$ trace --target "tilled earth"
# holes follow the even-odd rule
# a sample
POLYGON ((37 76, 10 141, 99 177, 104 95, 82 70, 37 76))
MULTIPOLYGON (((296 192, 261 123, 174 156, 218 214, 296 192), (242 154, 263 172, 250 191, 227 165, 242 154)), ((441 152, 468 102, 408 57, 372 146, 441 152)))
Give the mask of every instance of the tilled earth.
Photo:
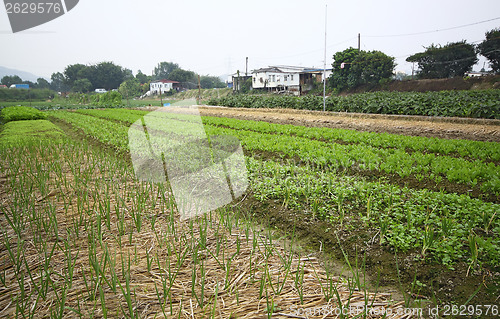
POLYGON ((461 139, 500 142, 500 120, 452 118, 416 116, 367 114, 310 111, 286 109, 251 109, 203 106, 199 108, 201 115, 208 116, 227 117, 248 120, 255 120, 283 124, 291 124, 315 127, 327 127, 359 130, 379 133, 383 132, 406 135, 444 138, 449 139, 461 139))

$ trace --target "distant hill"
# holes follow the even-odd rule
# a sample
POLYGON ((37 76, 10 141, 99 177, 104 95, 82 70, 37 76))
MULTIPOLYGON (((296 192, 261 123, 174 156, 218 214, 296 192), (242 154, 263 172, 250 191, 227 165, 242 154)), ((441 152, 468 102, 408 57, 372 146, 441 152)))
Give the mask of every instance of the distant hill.
POLYGON ((14 69, 7 68, 2 66, 0 66, 0 79, 7 75, 10 76, 16 75, 19 76, 22 80, 33 81, 31 82, 36 82, 38 78, 40 78, 41 77, 28 72, 14 69))

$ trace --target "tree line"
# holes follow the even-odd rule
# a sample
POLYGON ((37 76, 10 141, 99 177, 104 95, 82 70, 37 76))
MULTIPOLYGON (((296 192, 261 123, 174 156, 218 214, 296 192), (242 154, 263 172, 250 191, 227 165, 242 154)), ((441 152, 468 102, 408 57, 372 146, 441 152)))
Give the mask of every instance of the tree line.
MULTIPOLYGON (((492 69, 492 73, 500 74, 500 28, 488 31, 485 35, 486 39, 477 45, 468 43, 464 40, 447 44, 443 46, 432 44, 423 51, 409 56, 405 61, 417 64, 416 78, 423 79, 449 78, 462 76, 471 71, 473 66, 477 63, 479 54, 487 58, 492 69)), ((394 73, 395 59, 379 51, 362 51, 351 47, 343 51, 335 53, 333 57, 332 73, 329 79, 329 86, 339 91, 355 88, 362 85, 379 85, 391 81, 394 73)))
MULTIPOLYGON (((50 82, 42 78, 38 78, 36 83, 24 81, 18 76, 5 76, 1 79, 0 84, 7 85, 24 83, 29 84, 31 88, 48 89, 60 92, 69 92, 86 93, 91 92, 98 88, 103 88, 107 90, 118 89, 129 97, 139 96, 147 92, 151 81, 166 79, 180 82, 183 88, 190 89, 198 87, 198 74, 192 71, 183 69, 175 62, 160 62, 154 69, 152 75, 146 75, 140 69, 135 76, 131 70, 110 62, 102 62, 92 65, 76 64, 68 65, 63 72, 52 73, 50 82)), ((478 54, 485 56, 488 60, 493 73, 500 73, 500 28, 485 32, 486 39, 477 45, 468 43, 464 40, 447 44, 443 46, 432 44, 423 51, 409 56, 406 61, 417 64, 418 68, 415 76, 420 79, 447 78, 461 76, 472 70, 472 66, 478 62, 478 54)), ((355 88, 362 85, 377 85, 387 83, 393 79, 395 65, 395 58, 391 57, 380 51, 366 51, 349 48, 343 51, 335 53, 333 57, 332 73, 328 81, 331 88, 339 91, 355 88)), ((217 76, 202 75, 199 80, 202 88, 221 88, 226 86, 217 76)))
MULTIPOLYGON (((39 89, 50 89, 59 92, 64 92, 87 93, 99 88, 109 90, 122 88, 127 90, 127 96, 139 96, 147 92, 151 81, 166 79, 180 82, 183 88, 198 88, 198 74, 192 71, 182 69, 177 63, 169 62, 161 62, 155 68, 152 75, 146 75, 140 69, 135 76, 131 70, 123 67, 112 62, 103 62, 91 65, 77 64, 68 65, 63 72, 52 73, 50 82, 42 78, 38 78, 36 82, 24 81, 17 75, 9 76, 5 76, 1 79, 0 83, 9 87, 13 84, 29 84, 30 88, 39 89)), ((200 83, 202 88, 218 88, 225 87, 225 83, 215 76, 203 75, 200 78, 200 83)))

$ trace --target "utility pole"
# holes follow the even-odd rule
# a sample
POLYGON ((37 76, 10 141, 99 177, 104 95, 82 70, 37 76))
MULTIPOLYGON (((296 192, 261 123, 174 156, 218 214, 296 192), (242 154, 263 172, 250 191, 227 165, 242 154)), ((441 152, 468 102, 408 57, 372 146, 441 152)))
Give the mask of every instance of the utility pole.
POLYGON ((361 43, 360 33, 358 33, 358 53, 360 51, 360 47, 361 43))
POLYGON ((248 76, 248 57, 246 57, 246 69, 245 76, 248 76))
POLYGON ((327 3, 325 6, 325 33, 324 52, 324 61, 323 80, 323 111, 326 111, 326 54, 327 34, 327 3))
POLYGON ((198 96, 198 105, 200 104, 201 98, 201 84, 200 75, 198 75, 198 91, 199 89, 198 96))
MULTIPOLYGON (((239 88, 240 78, 240 72, 241 71, 237 70, 237 76, 236 89, 237 93, 239 93, 239 89, 241 88, 239 88)), ((234 83, 233 84, 234 86, 234 83)))
POLYGON ((159 88, 160 99, 161 105, 159 106, 163 107, 162 94, 162 86, 161 84, 159 88))

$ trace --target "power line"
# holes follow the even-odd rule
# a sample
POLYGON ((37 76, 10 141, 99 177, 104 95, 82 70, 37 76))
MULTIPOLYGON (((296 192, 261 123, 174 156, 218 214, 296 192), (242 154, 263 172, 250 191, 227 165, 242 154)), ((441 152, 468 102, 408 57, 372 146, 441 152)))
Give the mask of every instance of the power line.
POLYGON ((432 33, 445 31, 457 29, 471 26, 480 24, 497 20, 500 20, 500 17, 496 17, 498 18, 494 18, 477 22, 472 23, 453 27, 442 29, 433 30, 420 32, 403 34, 383 35, 367 35, 369 36, 364 35, 364 37, 376 38, 393 37, 412 36, 432 33))

